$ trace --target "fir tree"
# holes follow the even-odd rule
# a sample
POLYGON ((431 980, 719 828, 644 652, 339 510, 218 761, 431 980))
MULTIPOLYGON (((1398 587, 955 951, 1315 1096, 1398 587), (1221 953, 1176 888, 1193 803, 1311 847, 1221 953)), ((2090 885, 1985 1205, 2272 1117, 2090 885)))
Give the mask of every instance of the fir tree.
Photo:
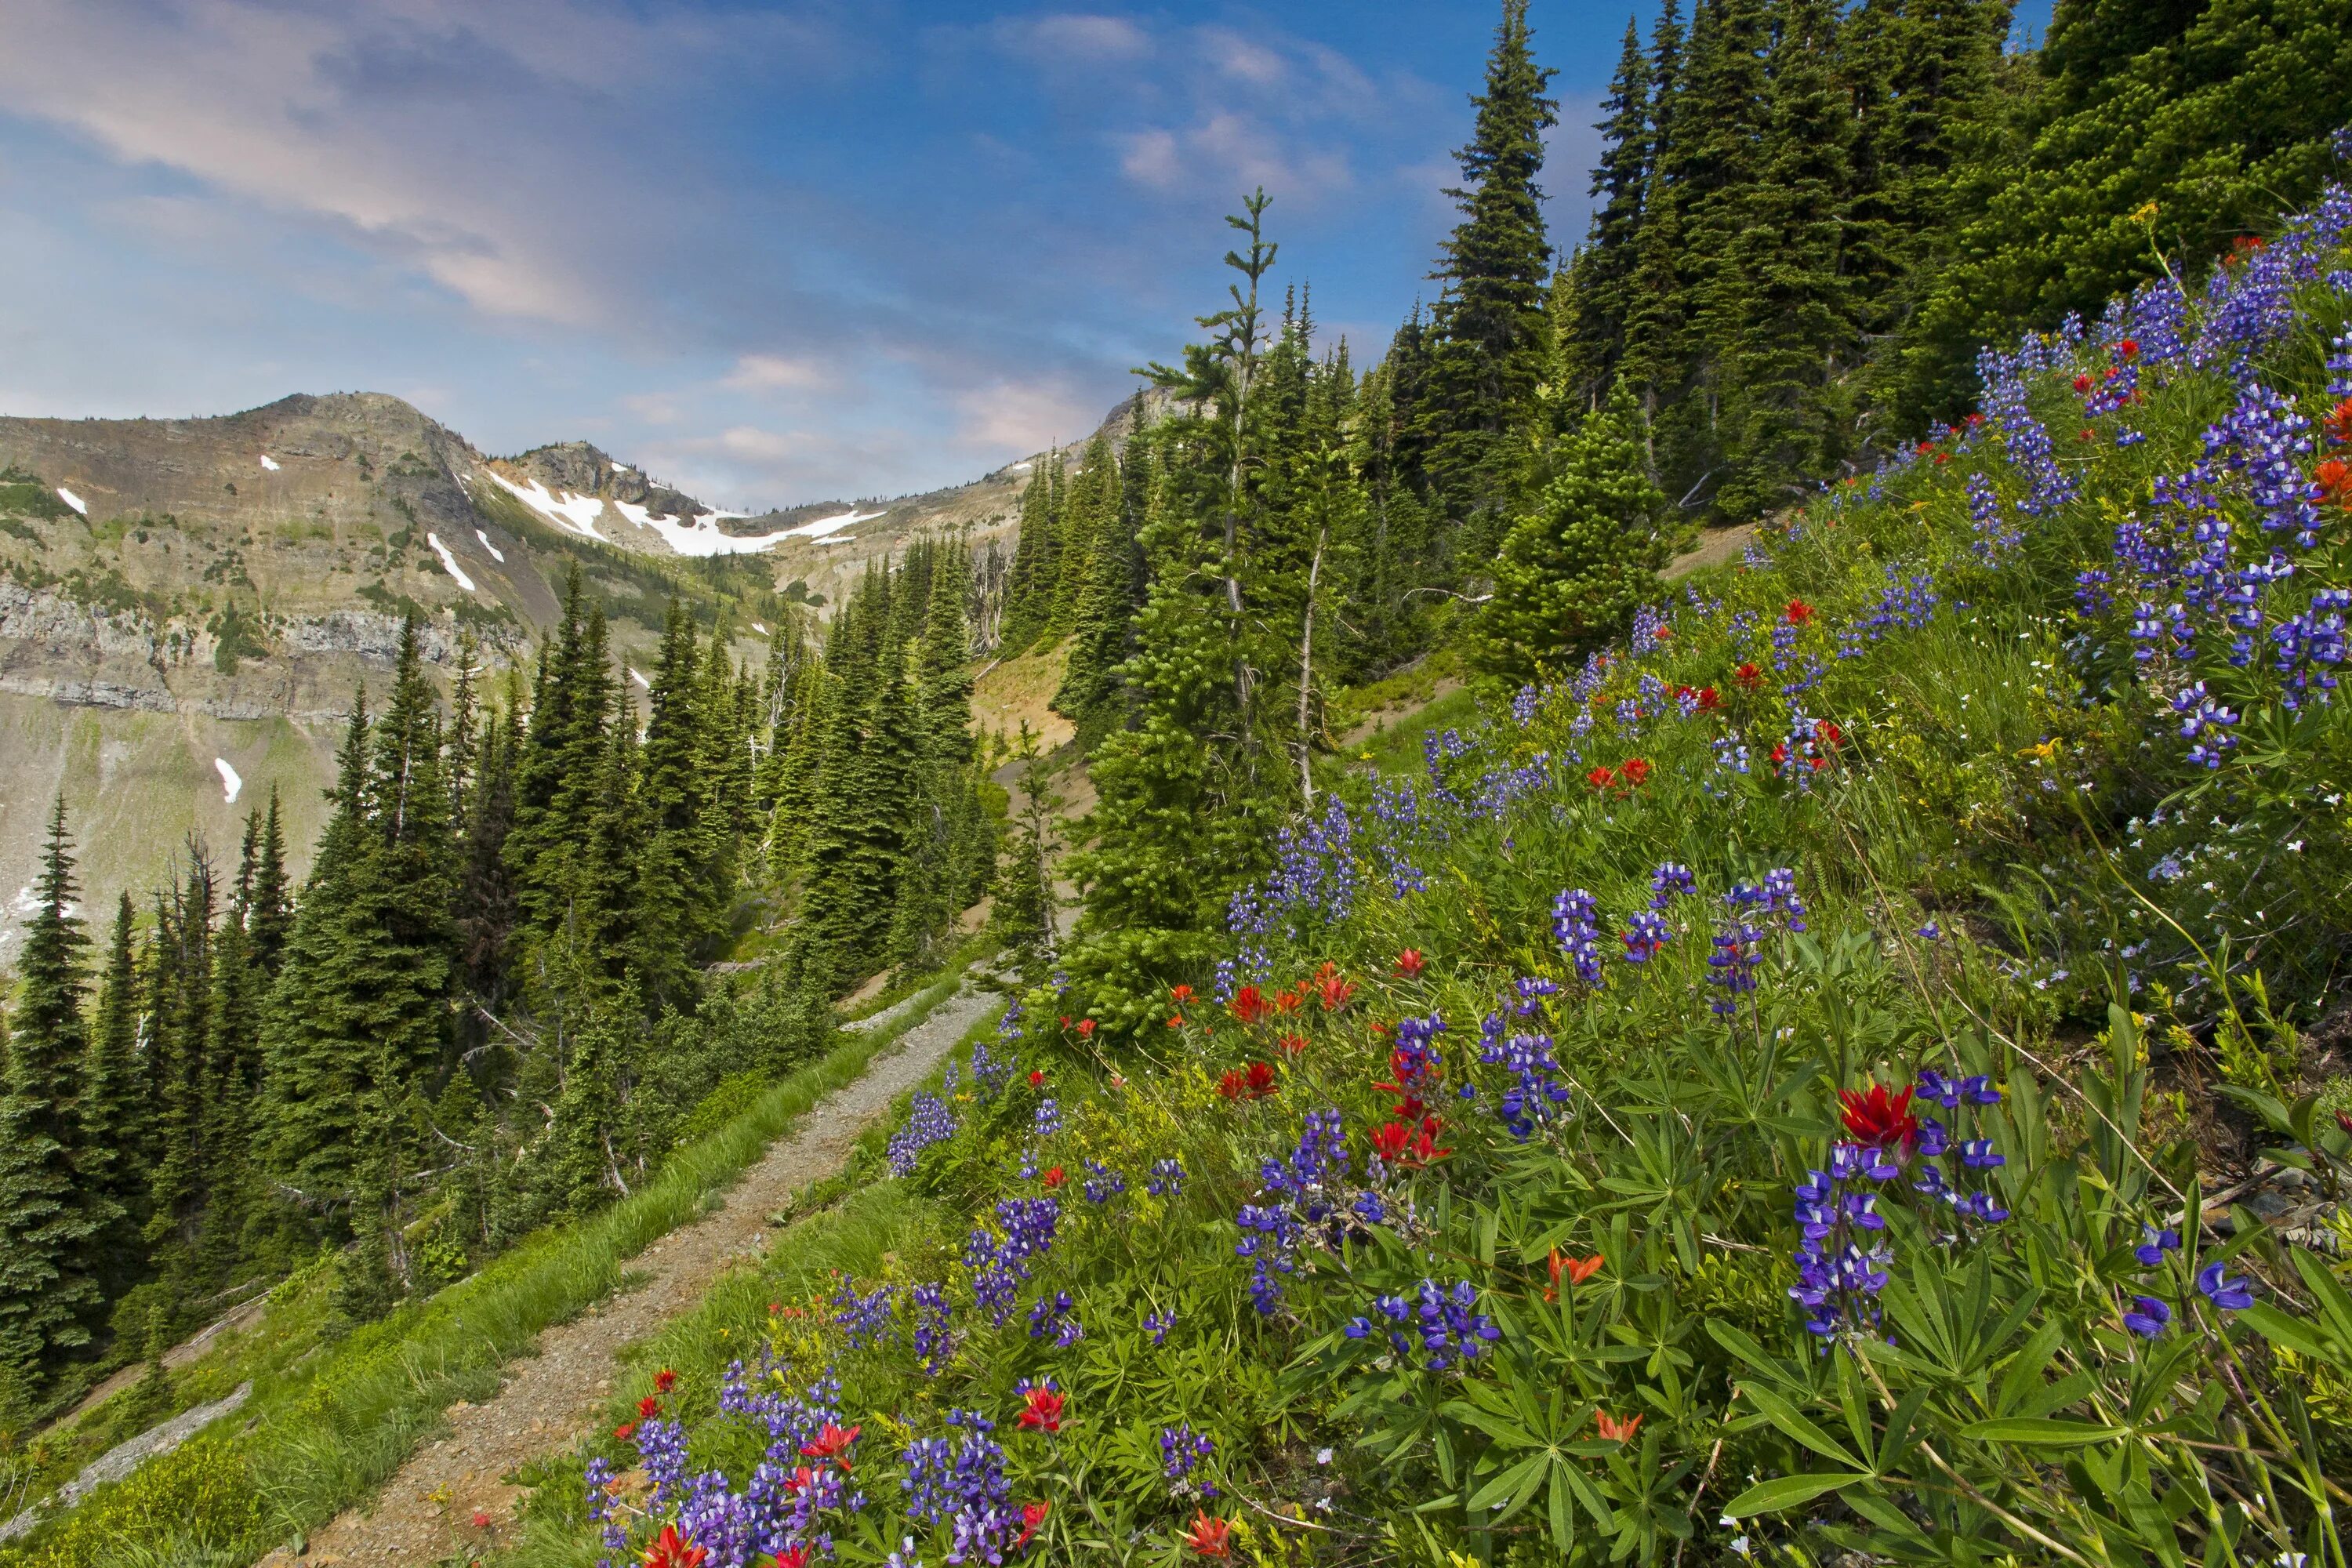
POLYGON ((103 983, 79 1079, 81 1149, 79 1173, 87 1205, 103 1226, 95 1239, 96 1270, 107 1300, 118 1299, 143 1270, 144 1254, 139 1233, 145 1209, 148 1172, 145 1157, 151 1105, 141 1079, 139 1050, 142 1001, 135 952, 135 911, 130 893, 121 893, 108 947, 103 983))
POLYGON ((1659 523, 1664 499, 1649 479, 1638 429, 1639 415, 1628 391, 1621 386, 1602 410, 1588 418, 1566 438, 1555 458, 1555 473, 1529 513, 1516 522, 1505 539, 1493 598, 1481 607, 1470 635, 1472 666, 1491 680, 1510 688, 1563 673, 1577 657, 1620 631, 1637 605, 1655 594, 1657 570, 1667 558, 1659 523))
POLYGON ((1473 569, 1491 542, 1496 519, 1511 504, 1524 478, 1521 448, 1513 437, 1532 410, 1546 367, 1545 287, 1550 258, 1538 188, 1543 133, 1556 123, 1556 105, 1544 95, 1552 73, 1534 63, 1526 0, 1505 0, 1482 93, 1472 100, 1478 110, 1473 141, 1456 153, 1465 184, 1447 191, 1465 216, 1445 245, 1438 272, 1447 288, 1436 309, 1430 413, 1434 439, 1429 467, 1448 514, 1468 528, 1458 547, 1465 569, 1473 569))
POLYGON ((27 1389, 56 1372, 65 1352, 88 1342, 90 1324, 102 1306, 90 1246, 113 1215, 76 1169, 82 1135, 76 1100, 85 1047, 81 1011, 87 983, 82 956, 88 942, 71 908, 76 891, 62 799, 53 808, 21 961, 21 994, 14 1025, 0 1035, 0 1379, 27 1389))
POLYGON ((1571 330, 1562 334, 1555 309, 1554 336, 1564 339, 1559 353, 1562 403, 1580 414, 1596 405, 1622 355, 1630 302, 1627 294, 1635 262, 1651 164, 1651 66, 1635 23, 1629 17, 1619 62, 1603 108, 1607 117, 1595 127, 1603 136, 1603 150, 1591 175, 1591 195, 1601 199, 1590 237, 1574 262, 1574 309, 1571 330))

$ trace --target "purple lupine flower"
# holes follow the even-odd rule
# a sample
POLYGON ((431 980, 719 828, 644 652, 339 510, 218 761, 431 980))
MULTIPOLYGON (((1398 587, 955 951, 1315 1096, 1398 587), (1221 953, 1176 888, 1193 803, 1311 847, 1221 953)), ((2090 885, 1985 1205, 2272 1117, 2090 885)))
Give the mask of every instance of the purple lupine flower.
POLYGON ((1570 961, 1580 979, 1587 985, 1597 985, 1601 979, 1602 968, 1599 947, 1600 932, 1597 921, 1597 901, 1590 891, 1579 888, 1561 891, 1552 903, 1552 931, 1555 938, 1570 961))
POLYGON ((2196 1276, 2196 1287, 2218 1310, 2228 1311, 2242 1310, 2253 1305, 2254 1300, 2249 1282, 2242 1279, 2230 1279, 2225 1274, 2223 1262, 2216 1261, 2200 1269, 2196 1276))
POLYGON ((1641 910, 1633 914, 1623 935, 1626 961, 1637 964, 1645 963, 1665 945, 1672 936, 1672 930, 1662 915, 1649 910, 1641 910))
POLYGON ((2134 1334, 2146 1338, 2156 1338, 2166 1332, 2170 1323, 2172 1313, 2168 1304, 2159 1299, 2137 1294, 2134 1299, 2134 1310, 2123 1314, 2124 1326, 2134 1334))
POLYGON ((887 1163, 893 1175, 902 1177, 914 1173, 923 1151, 929 1147, 952 1139, 958 1130, 956 1118, 943 1100, 927 1092, 918 1092, 913 1099, 907 1122, 888 1140, 887 1163))

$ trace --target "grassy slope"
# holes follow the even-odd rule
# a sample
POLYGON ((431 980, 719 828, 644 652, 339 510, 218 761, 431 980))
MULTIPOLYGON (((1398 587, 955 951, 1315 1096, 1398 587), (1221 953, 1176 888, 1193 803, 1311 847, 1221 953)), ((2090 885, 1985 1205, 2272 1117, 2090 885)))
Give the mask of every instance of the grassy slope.
MULTIPOLYGON (((2189 763, 2168 696, 2208 666, 2132 671, 2124 616, 2075 614, 2072 584, 2232 401, 2221 373, 2150 374, 2148 401, 2080 441, 2064 368, 2032 389, 2081 497, 2035 518, 2016 510, 2029 482, 1990 429, 1763 541, 1773 565, 1703 573, 1646 647, 1623 651, 1591 689, 1554 690, 1524 727, 1503 724, 1421 787, 1418 826, 1359 815, 1356 838, 1262 939, 1267 989, 1307 997, 1297 1012, 1255 1022, 1197 1001, 1118 1062, 1054 1020, 1083 999, 1034 995, 1028 1053, 1046 1084, 957 1106, 963 1125, 904 1186, 861 1193, 829 1258, 899 1296, 892 1334, 851 1349, 815 1277, 789 1263, 716 1306, 702 1341, 665 1347, 686 1374, 664 1411, 688 1422, 694 1460, 743 1484, 766 1435, 715 1410, 719 1365, 763 1349, 782 1369, 755 1386, 814 1397, 864 1428, 855 1469, 869 1508, 827 1520, 845 1561, 877 1563, 904 1531, 934 1561, 946 1531, 899 1518, 905 1442, 944 1434, 950 1405, 993 1418, 1011 1500, 1052 1503, 1039 1537, 1055 1559, 1167 1563, 1203 1498, 1163 1475, 1159 1435, 1181 1423, 1213 1440, 1214 1508, 1255 1561, 1729 1561, 1732 1549, 1944 1559, 1971 1544, 2031 1559, 2343 1556, 2318 1503, 2352 1457, 2352 1306, 2319 1260, 2247 1213, 2212 1215, 2152 1267, 2131 1247, 2289 1134, 2255 1135, 2213 1083, 2290 1097, 2344 1069, 2294 1029, 2326 1005, 2348 934, 2339 889, 2352 864, 2352 730, 2342 704, 2286 719, 2248 674, 2244 752, 2216 775, 2189 763), (1790 1307, 1793 1189, 1841 1133, 1836 1089, 1907 1084, 1926 1069, 1989 1075, 2002 1102, 1934 1112, 2003 1155, 1992 1171, 1916 1153, 2011 1217, 1963 1224, 1901 1183, 1882 1188, 1888 1265, 1823 1357, 1790 1307), (1055 1241, 1003 1323, 976 1309, 961 1236, 1003 1197, 1059 1203, 1055 1241), (1428 1158, 1368 1164, 1367 1142, 1398 1100, 1391 1047, 1404 1018, 1440 1019, 1428 1158), (1716 984, 1727 890, 1788 868, 1805 913, 1754 910, 1755 991, 1716 984), (943 1282, 958 1339, 937 1375, 913 1362, 907 1289, 943 1282), (1301 1163, 1302 1114, 1328 1109, 1343 1133, 1306 1196, 1288 1205, 1265 1163, 1301 1163), (1664 899, 1665 946, 1637 965, 1621 945, 1664 861, 1689 868, 1698 890, 1664 899), (1555 935, 1554 900, 1567 888, 1593 895, 1600 978, 1583 979, 1555 935), (1052 1376, 1069 1399, 1056 1436, 1018 1428, 1018 1380, 1052 1376), (1029 1331, 1031 1303, 1066 1291, 1086 1335, 1065 1348, 1029 1331), (1987 476, 2021 545, 1979 532, 1964 477, 1987 476), (2215 1263, 2266 1300, 2224 1312, 2190 1279, 2215 1263), (2125 1331, 2136 1295, 2165 1301, 2174 1325, 2153 1342, 2125 1331), (1254 1060, 1276 1063, 1271 1096, 1234 1098, 1218 1082, 1254 1060), (1450 1317, 1476 1353, 1440 1367, 1421 1338, 1450 1317), (1286 1206, 1302 1233, 1293 1247, 1236 1220, 1286 1206), (1325 960, 1354 989, 1326 1007, 1310 983, 1325 960), (1723 710, 1683 716, 1673 692, 1714 686, 1723 710), (1126 1181, 1100 1204, 1077 1188, 1097 1165, 1126 1181), (1146 1173, 1174 1160, 1181 1190, 1151 1194, 1146 1173), (1033 1115, 1050 1094, 1062 1127, 1040 1136, 1033 1115), (1369 1194, 1377 1223, 1331 1220, 1369 1194), (1591 1258, 1584 1279, 1554 1275, 1556 1257, 1591 1258), (1429 956, 1417 978, 1391 962, 1408 946, 1429 956), (1392 1349, 1388 1300, 1413 1328, 1392 1349), (1161 1344, 1143 1320, 1175 1313, 1161 1344)), ((2305 325, 2265 356, 2270 376, 2322 411, 2320 361, 2352 298, 2306 286, 2305 325)), ((540 1509, 535 1559, 593 1554, 567 1474, 540 1509)), ((2341 513, 2286 597, 2352 574, 2341 513)), ((2298 1223, 2352 1240, 2323 1207, 2298 1223)))
MULTIPOLYGON (((39 1567, 121 1561, 128 1552, 219 1563, 247 1562, 369 1493, 434 1432, 446 1405, 495 1393, 502 1365, 526 1351, 541 1330, 572 1317, 624 1281, 627 1261, 659 1237, 694 1217, 816 1102, 861 1074, 866 1064, 953 993, 961 974, 949 974, 890 1027, 848 1037, 826 1056, 778 1083, 725 1128, 677 1153, 652 1184, 589 1219, 548 1229, 461 1282, 336 1342, 328 1342, 325 1270, 290 1279, 262 1327, 173 1377, 171 1408, 203 1403, 250 1377, 257 1385, 239 1431, 210 1433, 93 1497, 11 1554, 39 1567)), ((94 1435, 116 1432, 103 1406, 84 1423, 94 1435)))

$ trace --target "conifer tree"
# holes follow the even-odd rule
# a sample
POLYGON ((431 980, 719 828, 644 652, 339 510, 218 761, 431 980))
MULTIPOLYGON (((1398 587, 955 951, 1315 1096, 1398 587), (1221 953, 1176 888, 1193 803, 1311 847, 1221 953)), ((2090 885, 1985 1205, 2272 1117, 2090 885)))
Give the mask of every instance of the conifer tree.
POLYGON ((1150 442, 1140 431, 1129 434, 1122 461, 1113 457, 1108 440, 1098 434, 1087 450, 1086 465, 1104 476, 1096 507, 1097 513, 1074 599, 1067 664, 1052 706, 1075 722, 1084 745, 1100 737, 1119 717, 1118 670, 1130 653, 1132 618, 1141 596, 1141 560, 1135 536, 1140 522, 1140 491, 1148 480, 1150 442))
POLYGON ((1635 262, 1651 163, 1652 68, 1635 23, 1629 18, 1618 65, 1603 106, 1607 117, 1594 127, 1603 134, 1603 149, 1591 176, 1591 195, 1600 198, 1590 237, 1575 261, 1573 326, 1561 347, 1562 403, 1580 414, 1596 405, 1623 353, 1630 284, 1635 262))
POLYGON ((102 1227, 94 1238, 95 1269, 106 1300, 119 1299, 143 1269, 144 1251, 139 1237, 146 1200, 149 1100, 141 1079, 138 1055, 142 1000, 135 954, 135 912, 129 892, 121 892, 108 947, 103 982, 79 1078, 81 1148, 79 1173, 88 1208, 102 1227))
POLYGON ((1446 191, 1465 215, 1444 247, 1438 273, 1447 288, 1436 309, 1430 416, 1434 435, 1430 468, 1448 516, 1467 528, 1456 548, 1466 571, 1482 558, 1524 479, 1523 451, 1514 434, 1528 419, 1546 369, 1545 286, 1551 260, 1537 181, 1543 159, 1542 133, 1556 124, 1556 105, 1544 95, 1553 72, 1534 63, 1526 0, 1505 0, 1482 93, 1473 99, 1478 110, 1473 141, 1456 153, 1465 185, 1446 191))
POLYGON ((1853 302, 1843 267, 1843 209, 1850 178, 1851 111, 1834 68, 1837 42, 1830 0, 1777 0, 1776 35, 1769 58, 1769 84, 1759 173, 1727 272, 1738 277, 1741 318, 1720 353, 1727 366, 1724 443, 1731 460, 1716 504, 1719 514, 1738 520, 1758 515, 1804 492, 1803 479, 1829 473, 1846 456, 1853 433, 1851 413, 1840 411, 1838 380, 1853 363, 1853 302))
POLYGON ((218 888, 205 847, 192 838, 187 847, 187 869, 156 902, 155 959, 150 969, 151 1056, 154 1069, 157 1144, 152 1168, 146 1233, 168 1317, 177 1326, 190 1303, 203 1294, 206 1215, 212 1194, 206 1138, 211 1124, 206 1100, 215 1044, 213 962, 218 888))
POLYGON ((82 957, 88 941, 72 909, 76 888, 61 797, 52 810, 21 962, 21 1000, 0 1048, 0 1383, 26 1390, 56 1373, 66 1352, 85 1343, 102 1305, 90 1245, 112 1215, 84 1183, 77 1163, 82 1135, 77 1095, 85 1047, 81 1012, 88 982, 82 957))
POLYGON ((1530 511, 1515 523, 1505 539, 1493 596, 1478 612, 1469 646, 1473 667, 1490 680, 1509 688, 1563 673, 1577 657, 1620 631, 1637 605, 1655 593, 1657 570, 1667 559, 1660 522, 1664 499, 1649 479, 1638 427, 1640 414, 1622 384, 1601 411, 1587 418, 1565 438, 1554 458, 1555 472, 1530 511))

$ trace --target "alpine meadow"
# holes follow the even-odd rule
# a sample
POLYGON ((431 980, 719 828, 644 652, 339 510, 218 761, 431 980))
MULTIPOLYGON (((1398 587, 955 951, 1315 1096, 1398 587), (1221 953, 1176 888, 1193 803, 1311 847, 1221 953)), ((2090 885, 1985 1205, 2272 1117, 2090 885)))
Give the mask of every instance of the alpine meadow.
MULTIPOLYGON (((1196 242, 1224 283, 1097 429, 955 493, 741 521, 588 448, 488 460, 430 420, 356 465, 405 531, 307 513, 353 575, 323 805, 256 790, 234 850, 186 834, 133 886, 89 881, 98 791, 57 785, 0 989, 0 1568, 824 1568, 1066 1563, 1530 1568, 1537 1564, 2352 1565, 2352 0, 2059 0, 2038 33, 1992 0, 1675 0, 1626 23, 1588 174, 1544 161, 1564 139, 1544 0, 1504 0, 1486 57, 1423 66, 1477 90, 1426 293, 1382 345, 1329 329, 1271 177, 1196 242), (695 562, 578 525, 607 506, 695 562), (1590 195, 1588 229, 1556 232, 1561 194, 1590 195), (818 552, 876 518, 875 552, 818 552)), ((174 517, 106 513, 62 440, 0 426, 0 638, 69 623, 234 673, 328 646, 278 600, 265 545, 168 589, 138 574, 174 517)))

